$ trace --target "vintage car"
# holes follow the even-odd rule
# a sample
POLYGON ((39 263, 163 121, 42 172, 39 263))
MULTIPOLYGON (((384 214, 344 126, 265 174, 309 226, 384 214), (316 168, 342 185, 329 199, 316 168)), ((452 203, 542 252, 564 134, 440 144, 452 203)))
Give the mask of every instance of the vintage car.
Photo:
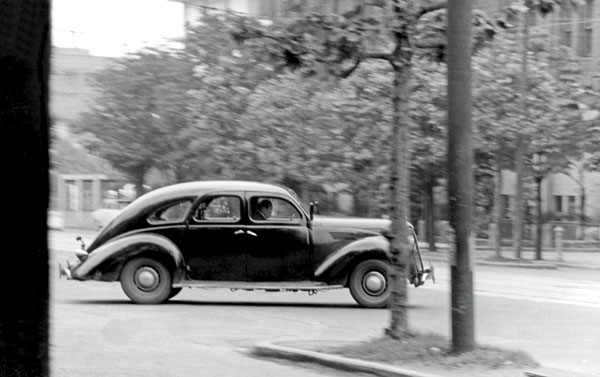
MULTIPOLYGON (((312 294, 326 289, 348 288, 356 301, 364 307, 385 307, 390 296, 391 259, 388 240, 384 235, 391 223, 387 219, 329 218, 316 215, 316 206, 311 204, 308 214, 291 190, 277 185, 238 181, 200 181, 177 184, 154 190, 133 201, 103 228, 87 249, 80 237, 81 246, 76 252, 79 262, 59 267, 61 276, 77 280, 119 281, 126 295, 137 304, 158 304, 176 295, 183 287, 228 288, 232 290, 306 291, 312 294)), ((424 269, 414 229, 410 226, 412 247, 408 281, 418 287, 433 275, 432 267, 424 269)))

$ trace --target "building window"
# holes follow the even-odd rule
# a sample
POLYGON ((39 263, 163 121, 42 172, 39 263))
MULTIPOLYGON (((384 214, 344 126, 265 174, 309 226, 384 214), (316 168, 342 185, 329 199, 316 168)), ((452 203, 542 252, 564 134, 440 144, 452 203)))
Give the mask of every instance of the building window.
POLYGON ((91 180, 84 180, 83 183, 83 211, 93 211, 94 209, 93 196, 93 181, 91 180))
POLYGON ((554 196, 555 202, 555 211, 560 213, 563 212, 562 200, 562 196, 554 196))
POLYGON ((567 3, 563 3, 560 10, 559 17, 559 36, 561 44, 569 47, 571 46, 572 36, 572 21, 573 19, 572 14, 572 10, 571 6, 567 3))
POLYGON ((593 0, 587 0, 585 6, 582 7, 582 11, 580 13, 580 22, 578 43, 577 50, 579 56, 590 56, 592 53, 592 45, 593 29, 592 25, 593 5, 593 0))
POLYGON ((66 180, 65 183, 66 190, 65 207, 66 211, 77 211, 79 206, 78 204, 79 200, 78 192, 76 182, 73 180, 66 180))
POLYGON ((570 214, 574 214, 575 212, 575 205, 576 197, 574 196, 569 196, 568 199, 568 213, 570 214))

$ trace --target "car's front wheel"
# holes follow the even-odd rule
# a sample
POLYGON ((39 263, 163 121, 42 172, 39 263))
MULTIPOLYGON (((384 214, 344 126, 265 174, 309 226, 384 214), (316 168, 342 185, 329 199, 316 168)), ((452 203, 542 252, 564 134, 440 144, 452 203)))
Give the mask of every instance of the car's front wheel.
POLYGON ((386 307, 389 301, 391 288, 390 279, 391 268, 389 264, 381 260, 377 260, 373 259, 364 261, 358 264, 350 275, 349 288, 354 299, 361 305, 365 307, 376 308, 386 307))
POLYGON ((134 302, 140 304, 158 304, 163 302, 169 298, 172 292, 171 284, 172 280, 169 270, 161 263, 153 259, 144 257, 135 258, 127 262, 121 273, 120 280, 122 288, 126 295, 134 302))

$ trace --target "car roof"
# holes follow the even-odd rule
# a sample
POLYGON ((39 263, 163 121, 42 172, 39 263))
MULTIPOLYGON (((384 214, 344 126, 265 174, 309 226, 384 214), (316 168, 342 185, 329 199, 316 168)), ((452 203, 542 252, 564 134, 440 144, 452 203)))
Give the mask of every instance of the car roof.
POLYGON ((196 197, 214 191, 254 191, 278 194, 289 194, 291 193, 282 186, 272 184, 249 181, 227 180, 216 180, 212 181, 195 181, 175 184, 156 189, 138 198, 135 202, 145 203, 152 202, 159 202, 182 197, 196 197))

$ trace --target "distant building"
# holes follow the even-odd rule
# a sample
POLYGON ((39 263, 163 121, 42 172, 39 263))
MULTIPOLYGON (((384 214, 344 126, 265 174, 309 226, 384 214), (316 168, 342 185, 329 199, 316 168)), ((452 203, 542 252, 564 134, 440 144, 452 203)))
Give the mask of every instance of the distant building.
MULTIPOLYGON (((585 5, 574 8, 569 1, 565 1, 550 14, 545 17, 533 13, 529 15, 529 20, 531 38, 535 38, 539 35, 550 36, 547 43, 557 43, 572 48, 580 64, 582 72, 582 83, 592 85, 596 90, 600 89, 600 2, 596 0, 585 0, 585 5)), ((569 174, 560 173, 551 175, 542 181, 542 210, 547 216, 556 218, 573 219, 578 218, 582 202, 582 192, 585 193, 584 211, 586 216, 596 221, 600 220, 600 173, 588 172, 583 175, 583 183, 578 183, 579 178, 577 173, 569 174)), ((510 217, 514 206, 515 184, 515 176, 514 172, 505 171, 502 192, 504 199, 504 207, 506 216, 510 217)), ((476 6, 494 17, 500 14, 502 9, 506 9, 514 1, 510 0, 476 0, 476 6)))
POLYGON ((51 143, 50 158, 50 204, 49 223, 57 227, 70 227, 93 228, 91 212, 98 208, 105 192, 121 187, 125 181, 124 177, 101 158, 92 155, 77 145, 69 131, 69 125, 77 122, 81 114, 91 109, 99 93, 94 88, 90 81, 91 75, 110 66, 112 59, 90 55, 87 50, 72 48, 53 47, 51 55, 50 90, 50 109, 52 125, 55 136, 51 143))
POLYGON ((92 74, 109 67, 113 59, 91 55, 87 50, 73 48, 53 47, 51 55, 50 90, 50 111, 53 123, 64 123, 73 121, 85 111, 89 110, 98 94, 90 81, 92 74))
MULTIPOLYGON (((547 34, 552 36, 555 42, 573 49, 580 63, 583 74, 583 81, 593 85, 595 89, 600 89, 600 0, 584 0, 584 5, 575 7, 568 1, 564 1, 550 14, 545 17, 532 13, 529 17, 529 25, 531 25, 531 35, 533 39, 537 34, 547 34)), ((493 16, 497 15, 515 1, 509 0, 475 0, 475 6, 493 16)))
MULTIPOLYGON (((583 182, 578 182, 579 178, 576 172, 568 175, 564 173, 560 173, 552 174, 542 180, 541 190, 542 202, 542 212, 547 218, 554 219, 568 219, 578 221, 580 213, 582 201, 582 193, 585 194, 584 212, 585 216, 596 221, 600 220, 600 172, 585 172, 583 175, 583 182)), ((513 218, 515 205, 514 199, 516 194, 516 175, 513 171, 504 170, 503 175, 501 192, 503 199, 502 211, 505 218, 513 218)), ((532 208, 535 206, 533 202, 536 199, 532 198, 532 208)))
MULTIPOLYGON (((343 13, 354 9, 358 3, 364 3, 364 1, 358 0, 170 0, 172 1, 184 3, 184 17, 186 24, 192 24, 198 21, 205 12, 208 13, 215 9, 236 12, 267 19, 272 19, 288 17, 294 12, 306 13, 314 11, 325 13, 343 13)), ((374 11, 378 7, 367 5, 365 12, 374 11)))

